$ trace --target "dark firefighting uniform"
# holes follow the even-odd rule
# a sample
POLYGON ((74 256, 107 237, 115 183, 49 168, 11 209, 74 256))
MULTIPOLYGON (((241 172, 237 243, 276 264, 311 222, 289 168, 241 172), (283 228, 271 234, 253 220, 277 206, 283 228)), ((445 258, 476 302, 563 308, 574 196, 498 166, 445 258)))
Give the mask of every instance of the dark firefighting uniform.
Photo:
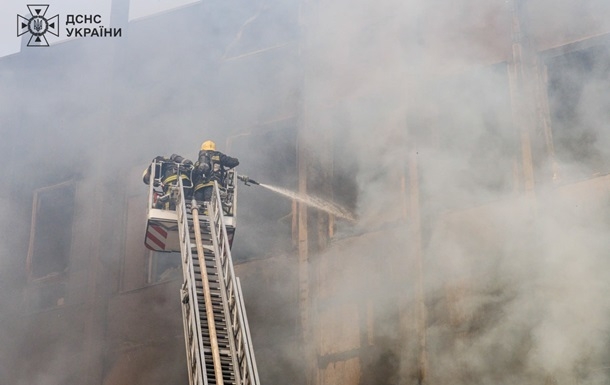
POLYGON ((217 181, 220 187, 226 187, 226 179, 227 171, 239 165, 239 160, 235 158, 226 155, 218 151, 208 150, 200 150, 198 160, 195 164, 193 175, 194 183, 194 191, 193 195, 195 200, 199 202, 210 201, 212 194, 214 181, 217 181))
MULTIPOLYGON (((185 186, 184 193, 186 199, 190 199, 192 188, 191 175, 192 161, 173 153, 170 157, 158 156, 154 158, 151 164, 144 172, 143 177, 143 181, 146 185, 150 184, 151 169, 155 164, 155 179, 161 182, 160 186, 155 186, 161 188, 162 198, 166 197, 172 185, 176 185, 179 177, 182 179, 183 186, 185 186)), ((167 200, 157 200, 157 208, 172 208, 167 200)))

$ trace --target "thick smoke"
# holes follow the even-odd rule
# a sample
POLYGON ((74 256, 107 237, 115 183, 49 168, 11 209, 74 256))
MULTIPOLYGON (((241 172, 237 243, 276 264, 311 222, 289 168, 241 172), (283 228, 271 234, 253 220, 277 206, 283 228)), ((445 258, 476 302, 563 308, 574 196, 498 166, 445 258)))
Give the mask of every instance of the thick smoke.
MULTIPOLYGON (((145 286, 146 265, 135 276, 143 282, 123 282, 123 255, 133 241, 141 247, 142 230, 126 212, 138 202, 144 207, 147 189, 141 182, 140 174, 154 156, 178 153, 195 161, 202 140, 215 140, 219 149, 241 159, 246 174, 273 162, 268 158, 296 146, 290 134, 276 146, 261 143, 256 152, 239 135, 247 132, 258 139, 255 121, 265 131, 264 123, 293 110, 296 79, 291 76, 294 66, 292 54, 289 61, 276 52, 245 63, 230 58, 269 46, 292 42, 297 33, 296 12, 289 13, 285 6, 278 6, 248 24, 255 32, 274 19, 274 32, 259 37, 244 29, 245 22, 260 12, 261 5, 246 1, 230 3, 199 4, 127 24, 129 1, 113 1, 112 19, 105 18, 106 27, 122 28, 122 37, 100 39, 86 38, 56 43, 47 48, 22 47, 21 53, 0 59, 0 124, 2 136, 0 146, 7 162, 0 174, 6 183, 0 194, 0 261, 1 383, 37 383, 41 384, 100 383, 105 375, 108 382, 148 383, 153 378, 164 383, 184 380, 186 375, 180 323, 166 329, 178 330, 180 335, 154 336, 151 341, 142 339, 169 319, 180 322, 178 288, 166 283, 151 289, 157 296, 142 304, 123 303, 124 292, 145 286), (51 310, 37 305, 38 299, 51 291, 43 284, 29 282, 25 271, 35 190, 73 180, 77 188, 67 295, 51 302, 67 306, 51 310), (126 322, 133 326, 136 335, 123 336, 123 341, 110 340, 115 330, 124 330, 126 322), (146 377, 129 377, 143 361, 150 360, 146 377), (150 345, 139 355, 130 351, 130 342, 150 345), (135 311, 135 319, 120 318, 127 308, 135 311), (126 239, 127 229, 138 228, 135 239, 126 239), (293 81, 276 93, 276 84, 287 80, 293 81), (162 365, 150 372, 150 366, 161 361, 162 365), (168 373, 180 373, 173 380, 168 373), (92 361, 101 367, 88 367, 92 361), (116 357, 115 351, 128 352, 116 357)), ((272 231, 256 233, 256 229, 279 225, 289 237, 285 224, 276 221, 290 212, 290 201, 266 217, 264 209, 280 206, 267 196, 254 202, 259 216, 240 216, 235 256, 237 260, 263 256, 275 242, 272 231)), ((276 130, 283 132, 295 129, 290 121, 276 130)), ((144 256, 135 253, 125 257, 131 262, 144 256)), ((245 196, 240 202, 244 214, 248 211, 245 196)), ((268 168, 265 174, 272 174, 277 169, 268 168)), ((10 22, 14 27, 15 15, 10 15, 10 22)), ((67 12, 79 13, 77 6, 67 12)))
MULTIPOLYGON (((309 43, 312 66, 325 66, 325 71, 314 73, 309 97, 325 107, 337 100, 347 127, 334 135, 353 149, 353 161, 358 164, 359 214, 364 228, 375 228, 381 222, 394 223, 413 188, 420 193, 424 295, 427 311, 424 329, 413 325, 412 338, 425 334, 428 383, 576 383, 599 384, 609 381, 604 363, 607 359, 609 302, 605 298, 609 288, 605 280, 608 221, 603 179, 585 184, 585 178, 607 174, 607 128, 609 100, 603 93, 610 79, 607 38, 593 47, 572 46, 572 52, 544 50, 609 30, 596 15, 609 13, 610 7, 599 2, 582 4, 535 2, 520 7, 525 48, 530 44, 540 52, 541 82, 544 94, 548 94, 555 153, 550 155, 543 145, 542 128, 532 119, 533 166, 537 189, 530 195, 522 193, 522 139, 511 102, 510 79, 512 2, 411 2, 399 4, 384 2, 378 6, 351 2, 349 7, 319 5, 316 21, 334 31, 334 35, 321 33, 309 43), (400 175, 409 179, 414 169, 407 169, 406 161, 417 162, 418 185, 401 188, 400 175), (343 13, 345 22, 334 19, 339 8, 343 13), (555 176, 550 170, 550 157, 555 164, 555 176), (584 18, 574 17, 575 6, 584 18), (581 20, 596 21, 593 27, 581 20)), ((390 230, 385 230, 367 257, 408 264, 404 279, 408 290, 386 309, 389 315, 402 300, 413 309, 421 299, 417 291, 417 258, 408 251, 415 238, 393 241, 390 230)), ((412 383, 421 353, 392 329, 387 338, 402 346, 387 345, 400 357, 400 379, 384 380, 393 383, 412 383)), ((338 247, 328 253, 331 258, 364 256, 365 241, 354 238, 346 256, 338 247)), ((361 261, 363 270, 360 274, 338 276, 340 283, 358 290, 356 282, 370 275, 369 264, 361 261)), ((412 234, 411 212, 407 212, 403 235, 412 234)), ((527 98, 534 115, 540 112, 535 100, 527 98)), ((341 121, 328 119, 326 126, 340 126, 341 121)), ((309 113, 326 113, 322 107, 309 113)), ((360 294, 370 295, 370 286, 360 294)))
MULTIPOLYGON (((90 215, 106 213, 103 230, 115 247, 93 257, 85 250, 81 260, 92 258, 114 278, 99 285, 112 294, 119 288, 121 229, 125 228, 124 195, 144 194, 129 182, 155 155, 177 153, 193 159, 202 140, 211 139, 242 161, 241 171, 260 181, 296 189, 296 126, 301 123, 311 133, 306 142, 332 137, 334 177, 344 183, 335 188, 336 200, 356 208, 359 225, 338 222, 339 239, 326 253, 316 256, 322 284, 340 288, 326 293, 319 309, 350 308, 343 302, 360 304, 355 314, 315 323, 359 334, 358 319, 374 318, 374 332, 363 356, 361 384, 416 384, 421 354, 417 340, 424 332, 428 382, 460 384, 607 383, 608 310, 606 270, 607 233, 606 178, 585 185, 585 178, 608 173, 608 40, 600 37, 594 47, 574 45, 565 50, 555 47, 607 32, 610 8, 606 1, 531 1, 523 6, 528 42, 541 52, 538 64, 547 66, 546 85, 555 154, 547 154, 541 130, 533 129, 535 197, 523 193, 522 141, 512 107, 508 61, 512 56, 512 1, 381 1, 375 2, 210 2, 127 24, 128 1, 113 1, 114 26, 125 28, 122 39, 82 39, 58 44, 46 50, 30 49, 0 60, 2 149, 9 162, 0 175, 11 184, 0 192, 0 214, 4 234, 0 239, 0 281, 3 328, 0 358, 29 355, 37 349, 24 343, 32 332, 11 315, 23 312, 24 280, 33 190, 71 179, 82 181, 79 208, 90 215), (419 182, 424 294, 419 293, 410 198, 415 176, 419 182), (426 305, 425 327, 419 327, 417 305, 422 298, 426 305), (106 198, 89 200, 101 191, 106 198), (94 211, 103 204, 109 211, 94 211)), ((235 258, 249 259, 287 251, 290 202, 241 186, 235 258)), ((45 342, 34 359, 46 360, 47 366, 0 369, 0 383, 8 373, 30 373, 21 383, 67 383, 80 373, 70 372, 70 361, 79 353, 81 330, 45 342)), ((246 301, 253 304, 253 319, 284 311, 286 319, 275 319, 276 334, 292 338, 298 312, 275 305, 289 302, 296 277, 289 267, 274 270, 268 262, 270 281, 286 283, 260 291, 247 282, 246 301)), ((280 361, 277 367, 260 368, 263 375, 279 380, 304 370, 295 341, 274 340, 260 349, 280 361)), ((155 315, 174 307, 163 302, 154 306, 155 315)), ((102 335, 88 345, 101 349, 105 342, 102 335)), ((152 360, 163 359, 157 350, 145 354, 152 360)), ((345 346, 366 345, 346 337, 345 346)), ((332 339, 332 333, 321 329, 314 332, 332 339)), ((322 144, 310 148, 315 159, 322 144)))

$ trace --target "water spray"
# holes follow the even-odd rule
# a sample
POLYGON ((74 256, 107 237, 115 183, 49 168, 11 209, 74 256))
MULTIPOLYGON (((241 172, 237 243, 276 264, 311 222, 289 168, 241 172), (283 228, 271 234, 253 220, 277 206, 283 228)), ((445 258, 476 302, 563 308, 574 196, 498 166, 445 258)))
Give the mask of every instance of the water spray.
POLYGON ((355 216, 348 210, 334 203, 318 197, 302 194, 276 186, 273 186, 257 182, 244 175, 239 175, 236 177, 247 185, 255 184, 271 191, 295 200, 297 201, 347 220, 352 221, 356 220, 355 216))

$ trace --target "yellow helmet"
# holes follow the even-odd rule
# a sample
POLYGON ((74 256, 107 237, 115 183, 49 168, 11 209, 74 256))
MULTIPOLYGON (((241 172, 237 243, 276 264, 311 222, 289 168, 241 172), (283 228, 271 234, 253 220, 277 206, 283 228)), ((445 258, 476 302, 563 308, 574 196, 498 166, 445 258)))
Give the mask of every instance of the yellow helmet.
POLYGON ((214 142, 210 140, 206 140, 208 141, 204 141, 201 146, 201 150, 208 150, 215 151, 216 147, 214 142))

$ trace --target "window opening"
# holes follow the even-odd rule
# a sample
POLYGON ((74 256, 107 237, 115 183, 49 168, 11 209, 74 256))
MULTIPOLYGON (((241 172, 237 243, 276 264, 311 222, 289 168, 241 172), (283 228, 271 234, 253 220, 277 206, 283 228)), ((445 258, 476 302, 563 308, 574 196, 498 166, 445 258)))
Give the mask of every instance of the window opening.
POLYGON ((34 195, 29 249, 27 260, 28 277, 32 280, 46 279, 64 274, 68 271, 72 241, 72 229, 74 213, 75 187, 72 181, 36 190, 34 195))

